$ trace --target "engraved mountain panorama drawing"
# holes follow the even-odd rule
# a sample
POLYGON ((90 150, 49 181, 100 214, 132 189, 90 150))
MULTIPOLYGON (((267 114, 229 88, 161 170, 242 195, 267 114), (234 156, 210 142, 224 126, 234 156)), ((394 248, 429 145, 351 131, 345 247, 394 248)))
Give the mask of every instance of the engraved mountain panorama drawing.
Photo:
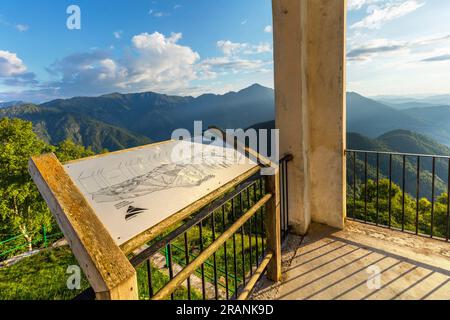
POLYGON ((235 150, 227 144, 218 143, 205 140, 201 142, 195 142, 180 140, 172 140, 157 144, 153 144, 133 149, 91 157, 69 162, 63 166, 66 171, 101 221, 113 237, 119 246, 148 229, 203 198, 212 192, 258 166, 253 159, 246 157, 245 152, 240 152, 235 150))
MULTIPOLYGON (((215 177, 213 172, 215 169, 226 168, 230 166, 225 162, 225 158, 220 156, 202 155, 202 163, 196 165, 193 159, 199 159, 199 157, 193 157, 190 159, 174 163, 163 163, 148 171, 143 174, 138 174, 133 167, 133 162, 128 162, 124 163, 119 166, 121 171, 134 172, 134 175, 122 182, 111 184, 106 178, 108 175, 108 170, 100 170, 89 176, 90 181, 101 181, 108 186, 104 186, 89 194, 96 203, 105 203, 138 198, 156 192, 176 188, 188 188, 201 185, 203 183, 215 177)), ((79 180, 86 186, 86 177, 80 176, 79 180)))

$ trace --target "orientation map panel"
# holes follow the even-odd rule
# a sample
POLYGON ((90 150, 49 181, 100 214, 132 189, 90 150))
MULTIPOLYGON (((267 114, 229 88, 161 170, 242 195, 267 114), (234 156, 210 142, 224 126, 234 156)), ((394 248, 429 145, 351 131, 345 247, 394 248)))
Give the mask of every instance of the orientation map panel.
POLYGON ((80 160, 68 163, 64 165, 65 170, 94 210, 100 220, 109 232, 114 240, 119 246, 161 222, 167 218, 199 200, 218 188, 257 166, 255 162, 247 158, 243 161, 244 156, 239 154, 239 161, 229 155, 238 152, 229 147, 215 146, 183 141, 170 141, 164 143, 147 146, 80 160))

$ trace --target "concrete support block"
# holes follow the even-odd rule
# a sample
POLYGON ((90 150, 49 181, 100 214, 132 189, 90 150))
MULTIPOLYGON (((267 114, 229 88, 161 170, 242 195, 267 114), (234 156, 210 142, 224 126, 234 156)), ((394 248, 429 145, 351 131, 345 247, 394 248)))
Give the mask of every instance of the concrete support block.
POLYGON ((338 228, 343 228, 345 215, 346 179, 344 150, 346 129, 345 106, 345 53, 346 1, 340 0, 273 0, 274 33, 275 85, 276 111, 276 125, 280 130, 280 155, 291 153, 295 158, 289 165, 289 198, 290 224, 294 232, 301 234, 306 233, 312 220, 338 228))

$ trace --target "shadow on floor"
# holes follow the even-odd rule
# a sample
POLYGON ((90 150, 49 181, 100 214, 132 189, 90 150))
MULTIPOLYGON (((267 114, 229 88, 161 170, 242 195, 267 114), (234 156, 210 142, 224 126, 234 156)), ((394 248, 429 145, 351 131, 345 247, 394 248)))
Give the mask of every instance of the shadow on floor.
POLYGON ((424 299, 450 299, 450 260, 445 254, 449 248, 450 244, 427 239, 420 239, 389 230, 352 223, 342 231, 333 229, 317 224, 313 225, 308 235, 303 238, 293 236, 287 245, 283 257, 283 282, 275 284, 263 279, 253 294, 253 299, 314 299, 333 300, 337 299, 354 300, 376 299, 380 300, 401 299, 419 300, 424 299))

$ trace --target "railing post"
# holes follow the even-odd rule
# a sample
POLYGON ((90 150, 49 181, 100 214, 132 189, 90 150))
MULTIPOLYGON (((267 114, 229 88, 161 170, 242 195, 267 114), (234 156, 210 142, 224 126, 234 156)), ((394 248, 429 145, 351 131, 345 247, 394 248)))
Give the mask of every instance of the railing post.
POLYGON ((281 234, 280 211, 280 196, 279 173, 279 168, 277 167, 274 174, 266 177, 265 184, 266 193, 272 194, 272 197, 266 205, 266 218, 267 250, 273 253, 273 256, 268 266, 267 273, 267 277, 271 280, 277 282, 281 280, 281 234))
POLYGON ((166 245, 165 248, 164 253, 165 251, 165 260, 166 266, 168 269, 169 265, 169 260, 168 249, 168 245, 166 245))

